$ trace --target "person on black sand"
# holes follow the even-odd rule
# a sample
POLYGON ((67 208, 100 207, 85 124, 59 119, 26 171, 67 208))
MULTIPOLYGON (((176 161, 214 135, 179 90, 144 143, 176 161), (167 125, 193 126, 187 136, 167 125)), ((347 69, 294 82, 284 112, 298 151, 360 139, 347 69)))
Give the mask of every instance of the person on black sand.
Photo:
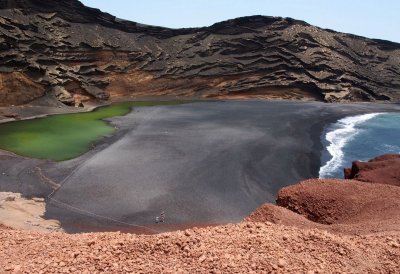
POLYGON ((157 223, 164 223, 165 221, 165 213, 163 210, 160 215, 161 216, 156 216, 155 221, 157 223))
POLYGON ((165 221, 165 213, 166 212, 162 211, 160 217, 160 222, 164 223, 165 221))

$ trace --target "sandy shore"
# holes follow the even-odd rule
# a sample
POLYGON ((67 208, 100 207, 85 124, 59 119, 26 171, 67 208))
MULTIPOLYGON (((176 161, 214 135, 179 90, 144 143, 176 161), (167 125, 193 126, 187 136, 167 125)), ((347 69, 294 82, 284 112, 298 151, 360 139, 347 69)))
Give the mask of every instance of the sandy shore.
POLYGON ((63 106, 64 107, 57 107, 35 106, 24 105, 22 106, 4 107, 0 107, 0 123, 10 122, 18 120, 26 120, 38 118, 43 117, 50 115, 61 114, 75 113, 84 112, 89 112, 101 105, 89 105, 85 107, 80 108, 63 106), (8 116, 16 116, 14 117, 6 117, 8 116))
POLYGON ((25 196, 47 197, 45 219, 58 219, 62 228, 69 232, 107 230, 163 230, 169 227, 186 227, 192 224, 201 224, 237 222, 253 211, 264 202, 274 202, 278 189, 305 179, 318 176, 322 147, 320 136, 325 126, 345 116, 371 112, 400 111, 399 105, 373 104, 326 104, 314 102, 266 101, 229 101, 144 108, 138 108, 124 117, 110 119, 119 129, 116 135, 107 138, 86 154, 76 159, 58 163, 41 160, 27 159, 5 153, 0 154, 0 167, 7 175, 0 177, 0 190, 21 193, 25 196), (36 172, 38 166, 44 175, 61 186, 56 192, 54 187, 45 183, 36 172), (154 225, 154 219, 163 209, 166 213, 166 223, 163 227, 154 225))
POLYGON ((28 199, 21 197, 21 194, 9 192, 0 192, 0 219, 1 224, 18 229, 40 231, 62 231, 59 223, 57 220, 45 219, 43 217, 45 210, 45 202, 43 198, 34 198, 28 199))
POLYGON ((210 99, 207 99, 195 97, 189 97, 179 98, 175 96, 136 96, 132 97, 120 97, 113 100, 101 102, 87 102, 84 107, 77 107, 62 105, 55 106, 31 105, 12 106, 6 107, 0 107, 0 123, 13 122, 11 121, 32 119, 58 114, 78 113, 83 112, 89 112, 99 107, 104 106, 111 104, 132 101, 174 101, 178 100, 187 101, 196 101, 201 102, 206 101, 210 101, 210 99))
POLYGON ((307 178, 318 177, 322 147, 320 139, 324 126, 344 116, 392 108, 391 106, 363 104, 355 105, 329 105, 317 103, 250 101, 215 102, 167 107, 140 108, 126 116, 110 119, 123 133, 95 152, 76 169, 51 198, 45 217, 59 219, 67 230, 73 231, 72 223, 85 223, 96 226, 139 226, 150 227, 154 225, 154 219, 162 210, 166 211, 167 221, 172 224, 211 223, 237 222, 253 211, 264 202, 274 202, 279 189, 307 178))

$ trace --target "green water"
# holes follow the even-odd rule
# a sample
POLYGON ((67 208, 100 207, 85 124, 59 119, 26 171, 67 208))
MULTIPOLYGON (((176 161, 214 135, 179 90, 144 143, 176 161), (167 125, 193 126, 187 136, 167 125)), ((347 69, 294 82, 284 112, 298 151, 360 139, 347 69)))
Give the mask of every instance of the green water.
POLYGON ((0 149, 11 151, 20 155, 34 158, 55 160, 60 161, 74 158, 88 151, 92 146, 92 144, 113 133, 116 129, 102 119, 118 116, 123 116, 130 112, 132 107, 136 107, 162 105, 173 105, 183 103, 179 101, 144 101, 142 102, 128 102, 120 103, 98 108, 91 112, 56 115, 40 118, 12 122, 0 124, 0 149))

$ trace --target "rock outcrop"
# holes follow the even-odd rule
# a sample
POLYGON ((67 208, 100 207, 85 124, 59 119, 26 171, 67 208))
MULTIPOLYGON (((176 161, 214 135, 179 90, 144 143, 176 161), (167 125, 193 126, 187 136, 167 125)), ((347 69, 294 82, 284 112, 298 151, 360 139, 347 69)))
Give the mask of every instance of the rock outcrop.
POLYGON ((400 44, 321 29, 291 18, 256 16, 233 19, 202 28, 174 29, 144 25, 119 19, 96 9, 86 7, 76 0, 61 1, 27 0, 1 0, 0 7, 0 105, 23 104, 45 95, 69 105, 92 99, 106 100, 121 96, 171 95, 178 96, 233 98, 245 97, 320 100, 329 102, 338 101, 400 101, 400 44))
POLYGON ((344 169, 345 179, 353 179, 364 182, 386 184, 400 186, 400 154, 390 154, 377 157, 367 162, 356 161, 352 163, 352 167, 344 169))
POLYGON ((266 204, 262 206, 249 216, 245 220, 255 222, 263 222, 267 221, 279 224, 294 226, 301 228, 317 228, 335 232, 354 234, 388 231, 400 231, 400 179, 398 171, 400 167, 400 156, 388 154, 373 159, 367 162, 354 162, 352 169, 346 169, 346 180, 330 179, 313 179, 304 181, 292 186, 286 187, 279 191, 276 205, 266 204))
POLYGON ((372 184, 351 180, 308 180, 292 186, 284 188, 278 193, 277 205, 285 208, 304 217, 309 220, 316 223, 331 226, 336 230, 340 230, 340 226, 349 230, 349 227, 355 227, 358 233, 374 231, 388 231, 395 230, 400 231, 400 188, 396 186, 379 184, 372 184))
POLYGON ((333 180, 325 179, 323 180, 308 180, 295 185, 283 188, 278 194, 277 205, 284 207, 302 215, 315 222, 324 224, 345 223, 352 223, 362 221, 380 221, 382 217, 389 217, 400 220, 400 188, 395 186, 376 184, 369 184, 352 180, 333 180))

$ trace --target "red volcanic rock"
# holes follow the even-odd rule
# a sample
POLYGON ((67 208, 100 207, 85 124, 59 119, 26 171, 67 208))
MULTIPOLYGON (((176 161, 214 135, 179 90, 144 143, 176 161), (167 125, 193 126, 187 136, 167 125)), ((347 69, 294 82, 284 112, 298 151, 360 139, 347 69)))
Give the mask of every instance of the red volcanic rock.
POLYGON ((388 184, 398 186, 400 186, 400 154, 388 154, 381 156, 377 157, 367 162, 356 161, 352 163, 352 167, 344 169, 344 174, 346 179, 355 179, 359 181, 367 182, 371 183, 388 184))
POLYGON ((381 223, 384 226, 400 229, 400 188, 392 185, 370 184, 353 180, 339 180, 327 179, 323 180, 311 179, 292 186, 281 189, 278 195, 277 204, 302 215, 308 219, 318 223, 327 224, 354 224, 363 223, 367 226, 371 224, 381 223))
POLYGON ((373 232, 400 231, 400 173, 400 155, 384 155, 367 162, 354 162, 352 169, 346 169, 346 178, 356 178, 357 180, 316 179, 304 181, 298 184, 281 189, 278 194, 277 205, 265 204, 245 219, 250 222, 267 222, 304 228, 317 228, 339 233, 354 234, 364 234, 373 232))
POLYGON ((270 222, 275 224, 279 224, 291 226, 295 226, 301 228, 315 228, 318 224, 309 220, 305 217, 290 210, 286 208, 268 203, 265 203, 255 211, 248 216, 244 221, 251 222, 270 222))

